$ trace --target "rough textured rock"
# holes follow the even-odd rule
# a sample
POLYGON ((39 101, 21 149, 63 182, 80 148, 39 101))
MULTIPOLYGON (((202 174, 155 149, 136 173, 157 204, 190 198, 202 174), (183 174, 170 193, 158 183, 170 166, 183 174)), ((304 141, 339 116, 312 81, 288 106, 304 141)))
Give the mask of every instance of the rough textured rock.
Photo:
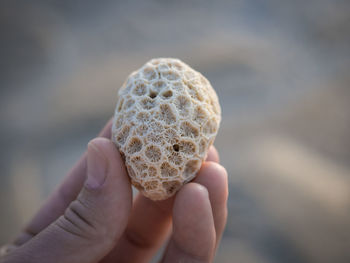
POLYGON ((112 138, 124 159, 132 184, 147 197, 154 200, 161 200, 172 196, 181 186, 194 178, 206 156, 208 148, 213 142, 217 133, 221 119, 221 111, 217 96, 207 79, 200 73, 194 70, 178 59, 166 58, 152 59, 138 70, 130 75, 119 91, 119 98, 116 107, 112 130, 112 138))

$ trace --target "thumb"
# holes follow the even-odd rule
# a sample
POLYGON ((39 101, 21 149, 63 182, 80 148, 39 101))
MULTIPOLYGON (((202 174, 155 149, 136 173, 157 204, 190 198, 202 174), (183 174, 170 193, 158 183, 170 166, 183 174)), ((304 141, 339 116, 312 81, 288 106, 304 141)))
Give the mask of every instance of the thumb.
POLYGON ((69 263, 78 262, 97 262, 105 256, 114 246, 126 227, 132 203, 132 199, 131 188, 122 159, 114 144, 110 140, 103 138, 98 138, 93 140, 88 144, 87 173, 87 179, 83 187, 76 200, 71 203, 62 216, 27 243, 20 247, 34 262, 65 262, 69 263))

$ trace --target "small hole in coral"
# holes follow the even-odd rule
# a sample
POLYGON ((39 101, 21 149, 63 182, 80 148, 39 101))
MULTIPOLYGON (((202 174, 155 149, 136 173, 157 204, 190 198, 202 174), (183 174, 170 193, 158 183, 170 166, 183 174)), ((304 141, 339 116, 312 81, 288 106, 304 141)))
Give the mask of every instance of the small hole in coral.
POLYGON ((178 144, 174 144, 173 147, 174 151, 177 152, 179 151, 179 145, 178 144))
POLYGON ((157 93, 155 91, 151 91, 149 95, 150 98, 154 99, 157 95, 157 93))

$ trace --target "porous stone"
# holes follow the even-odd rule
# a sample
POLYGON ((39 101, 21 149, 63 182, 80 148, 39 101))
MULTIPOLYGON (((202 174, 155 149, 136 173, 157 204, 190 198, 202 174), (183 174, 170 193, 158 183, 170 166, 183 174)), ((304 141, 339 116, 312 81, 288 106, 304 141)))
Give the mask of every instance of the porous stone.
POLYGON ((175 194, 181 186, 194 178, 207 154, 208 149, 213 143, 218 130, 221 119, 221 111, 217 96, 209 81, 200 73, 194 70, 180 60, 171 58, 159 58, 151 60, 138 70, 131 74, 120 89, 112 127, 112 138, 124 159, 132 184, 147 197, 153 200, 163 200, 175 194))

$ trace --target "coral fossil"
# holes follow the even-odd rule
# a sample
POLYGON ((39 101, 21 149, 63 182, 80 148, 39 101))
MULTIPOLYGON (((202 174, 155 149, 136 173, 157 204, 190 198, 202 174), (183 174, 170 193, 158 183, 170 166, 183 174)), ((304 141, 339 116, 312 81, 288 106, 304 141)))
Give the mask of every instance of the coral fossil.
POLYGON ((217 96, 207 79, 200 73, 194 70, 178 59, 166 58, 160 58, 151 60, 138 70, 130 75, 119 91, 119 98, 116 107, 112 129, 112 138, 124 158, 128 173, 131 179, 132 184, 147 197, 153 200, 162 200, 168 198, 178 191, 181 186, 194 178, 206 156, 208 148, 213 142, 217 133, 221 119, 221 111, 217 96))

